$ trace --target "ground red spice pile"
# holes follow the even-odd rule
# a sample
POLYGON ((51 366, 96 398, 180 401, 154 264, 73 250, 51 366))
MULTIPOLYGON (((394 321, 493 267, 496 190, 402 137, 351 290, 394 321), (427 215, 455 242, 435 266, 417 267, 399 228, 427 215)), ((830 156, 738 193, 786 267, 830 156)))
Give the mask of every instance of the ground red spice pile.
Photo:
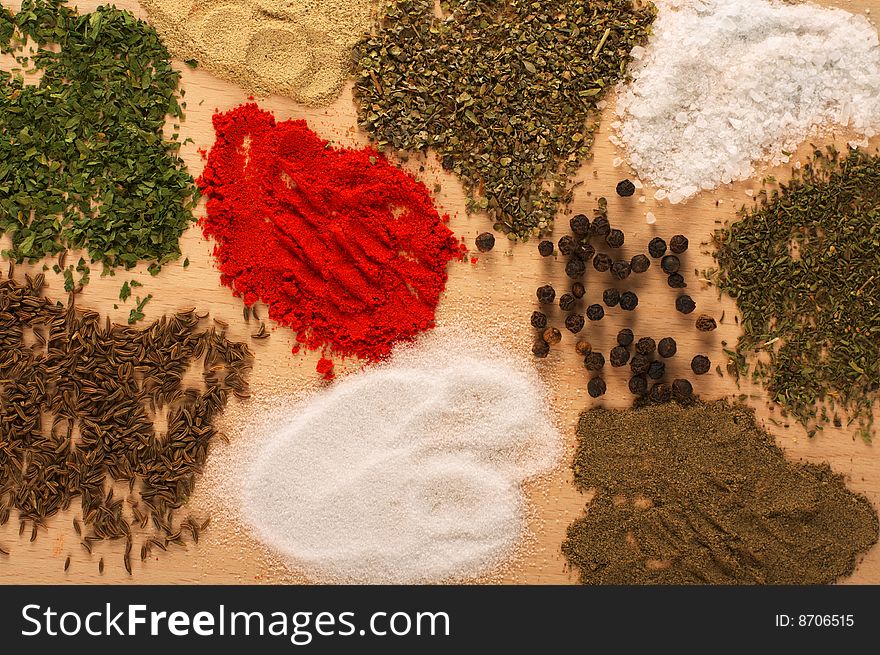
MULTIPOLYGON (((216 240, 215 254, 223 281, 249 305, 259 300, 269 305, 269 318, 296 331, 298 344, 325 352, 376 360, 386 356, 394 343, 434 327, 435 309, 447 279, 446 266, 450 260, 463 257, 464 249, 435 209, 425 186, 391 164, 374 149, 335 149, 309 129, 304 120, 276 122, 272 114, 250 103, 213 117, 217 139, 208 156, 207 166, 197 183, 208 198, 206 218, 201 222, 206 236, 216 240)), ((317 370, 328 378, 333 376, 333 361, 322 357, 317 370)))

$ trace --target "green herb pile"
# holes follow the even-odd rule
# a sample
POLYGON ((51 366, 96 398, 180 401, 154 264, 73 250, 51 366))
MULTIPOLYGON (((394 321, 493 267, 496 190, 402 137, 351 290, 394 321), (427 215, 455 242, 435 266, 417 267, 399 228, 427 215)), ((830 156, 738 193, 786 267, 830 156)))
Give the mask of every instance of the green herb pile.
POLYGON ((178 153, 177 134, 168 139, 162 135, 166 117, 183 118, 183 109, 177 98, 179 75, 171 66, 169 54, 152 28, 129 13, 107 6, 82 16, 59 0, 25 0, 18 15, 0 7, 0 51, 13 54, 24 70, 0 73, 0 234, 12 235, 12 248, 4 254, 19 261, 33 260, 71 248, 86 248, 92 260, 109 267, 132 267, 140 261, 151 262, 151 272, 180 255, 178 239, 191 221, 198 192, 178 153), (24 76, 25 71, 36 72, 40 77, 24 76))
POLYGON ((631 0, 582 1, 578 0, 511 0, 499 1, 449 0, 441 4, 445 17, 437 17, 432 0, 396 0, 387 7, 378 33, 361 43, 355 93, 358 100, 360 122, 382 147, 410 150, 436 149, 444 168, 461 176, 471 200, 469 210, 486 210, 499 230, 523 240, 550 230, 560 201, 570 200, 570 178, 591 150, 596 104, 624 75, 632 47, 645 41, 656 12, 653 5, 636 7, 631 0))
POLYGON ((867 439, 872 435, 872 412, 880 386, 880 158, 853 149, 844 157, 830 149, 827 155, 817 150, 812 160, 788 183, 768 195, 763 191, 760 204, 740 212, 741 220, 715 234, 717 269, 713 275, 718 287, 735 298, 742 314, 743 333, 736 352, 729 352, 732 362, 745 363, 747 354, 758 353, 752 375, 767 386, 772 399, 809 428, 811 435, 830 419, 841 425, 840 412, 858 422, 862 436, 867 439))

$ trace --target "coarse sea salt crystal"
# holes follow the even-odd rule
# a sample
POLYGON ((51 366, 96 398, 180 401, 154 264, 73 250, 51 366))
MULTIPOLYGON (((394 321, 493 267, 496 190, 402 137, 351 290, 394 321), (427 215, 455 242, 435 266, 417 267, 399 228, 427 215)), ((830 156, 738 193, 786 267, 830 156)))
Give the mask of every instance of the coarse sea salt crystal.
POLYGON ((647 224, 651 224, 651 225, 656 223, 656 216, 651 212, 647 212, 645 216, 646 222, 647 224))

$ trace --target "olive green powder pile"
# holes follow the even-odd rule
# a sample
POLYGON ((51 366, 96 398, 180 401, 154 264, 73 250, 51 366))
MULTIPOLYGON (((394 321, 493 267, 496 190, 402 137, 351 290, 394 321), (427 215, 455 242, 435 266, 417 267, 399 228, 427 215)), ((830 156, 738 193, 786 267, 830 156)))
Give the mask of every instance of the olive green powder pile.
POLYGON ((433 0, 395 0, 387 6, 377 34, 361 43, 355 92, 359 105, 359 121, 381 147, 418 151, 431 148, 437 152, 444 168, 459 175, 470 197, 469 210, 486 210, 499 231, 524 239, 550 230, 559 204, 570 200, 570 178, 591 151, 596 105, 625 74, 632 47, 645 41, 656 12, 653 5, 624 0, 607 0, 586 3, 579 0, 511 0, 490 2, 447 0, 438 11, 433 0))
POLYGON ((575 481, 580 491, 597 490, 584 515, 570 526, 562 550, 584 584, 828 584, 853 572, 859 556, 878 541, 878 516, 867 499, 848 490, 842 476, 834 474, 828 466, 789 462, 769 434, 757 426, 751 409, 718 402, 685 407, 671 403, 623 411, 596 409, 582 413, 578 428, 579 443, 574 462, 575 481))
POLYGON ((739 221, 715 234, 717 270, 713 276, 720 289, 735 298, 742 315, 743 334, 731 359, 744 371, 748 355, 757 355, 752 375, 766 385, 772 399, 813 431, 827 421, 844 424, 841 413, 858 422, 864 439, 870 438, 880 379, 880 157, 855 150, 841 156, 831 149, 826 153, 817 150, 789 183, 767 195, 753 208, 743 210, 739 221))

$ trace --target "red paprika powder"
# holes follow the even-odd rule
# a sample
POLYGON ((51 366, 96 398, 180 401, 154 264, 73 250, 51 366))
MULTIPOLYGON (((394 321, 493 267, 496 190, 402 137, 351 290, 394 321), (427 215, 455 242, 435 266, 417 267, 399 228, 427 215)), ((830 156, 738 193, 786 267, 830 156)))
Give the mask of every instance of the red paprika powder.
POLYGON ((207 215, 201 222, 204 234, 216 242, 214 253, 224 283, 249 306, 259 300, 267 304, 270 319, 296 331, 297 345, 324 351, 317 370, 328 379, 334 375, 329 353, 377 361, 387 355, 395 342, 408 339, 434 326, 436 307, 447 280, 446 266, 450 260, 463 258, 465 250, 434 207, 427 188, 372 148, 355 149, 333 148, 309 129, 304 120, 275 121, 273 115, 252 102, 212 117, 217 138, 198 183, 207 198, 207 215))

